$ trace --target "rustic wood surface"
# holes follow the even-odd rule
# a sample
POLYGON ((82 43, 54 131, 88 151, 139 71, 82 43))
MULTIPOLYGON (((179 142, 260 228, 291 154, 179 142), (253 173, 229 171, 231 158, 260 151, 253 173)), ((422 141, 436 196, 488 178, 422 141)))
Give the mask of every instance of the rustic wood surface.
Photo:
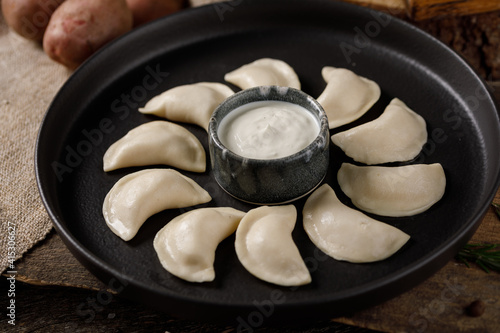
MULTIPOLYGON (((417 21, 425 20, 434 18, 449 17, 454 17, 475 14, 490 12, 500 10, 500 1, 496 0, 463 0, 459 1, 455 0, 343 0, 343 1, 390 12, 392 14, 396 14, 399 16, 407 15, 410 19, 417 21)), ((196 0, 191 0, 195 2, 196 0)))
POLYGON ((500 81, 500 0, 478 0, 466 1, 444 0, 414 0, 405 5, 406 0, 393 0, 389 1, 379 0, 343 0, 348 2, 385 11, 392 15, 411 23, 434 36, 462 55, 477 72, 484 78, 491 81, 500 81))
POLYGON ((379 10, 383 10, 391 13, 395 13, 399 15, 409 15, 408 4, 406 0, 344 0, 345 2, 349 2, 357 5, 364 6, 372 8, 379 10))
POLYGON ((447 17, 416 22, 412 20, 408 21, 439 39, 457 52, 466 59, 471 66, 484 78, 490 81, 500 81, 500 11, 475 15, 455 17, 447 17))
MULTIPOLYGON (((0 332, 57 333, 61 332, 76 333, 154 333, 158 332, 183 333, 233 333, 240 332, 237 327, 204 323, 173 318, 161 312, 116 296, 110 296, 101 292, 86 289, 56 286, 35 286, 17 281, 16 286, 16 326, 10 326, 3 310, 0 318, 0 332), (98 299, 105 299, 105 305, 100 305, 98 299)), ((265 333, 322 333, 327 332, 350 333, 368 333, 372 331, 357 327, 327 320, 311 324, 275 327, 264 325, 254 332, 265 333)), ((5 278, 0 278, 0 289, 3 293, 11 287, 5 278)), ((3 309, 5 303, 1 295, 0 300, 3 309)))
MULTIPOLYGON (((342 1, 385 11, 398 16, 406 16, 413 20, 418 21, 441 17, 453 17, 490 12, 500 10, 500 1, 496 0, 405 0, 340 0, 342 1)), ((194 7, 228 0, 189 0, 189 4, 194 7)))
POLYGON ((448 16, 467 15, 499 10, 500 10, 500 1, 496 0, 463 0, 459 1, 455 0, 407 0, 408 2, 409 13, 410 17, 416 20, 421 20, 443 16, 448 16))

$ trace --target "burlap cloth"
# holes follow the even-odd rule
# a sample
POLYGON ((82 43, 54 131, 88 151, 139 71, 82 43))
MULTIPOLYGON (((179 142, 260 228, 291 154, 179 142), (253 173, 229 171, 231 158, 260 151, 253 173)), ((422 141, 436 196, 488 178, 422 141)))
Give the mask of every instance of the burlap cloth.
POLYGON ((23 39, 8 29, 2 16, 0 16, 0 164, 0 272, 4 272, 8 265, 9 256, 14 255, 15 259, 19 258, 35 244, 44 238, 51 229, 52 225, 40 198, 35 179, 34 158, 37 133, 44 115, 52 99, 71 73, 62 66, 50 60, 43 51, 40 44, 23 39), (15 241, 12 236, 14 231, 15 226, 15 241))

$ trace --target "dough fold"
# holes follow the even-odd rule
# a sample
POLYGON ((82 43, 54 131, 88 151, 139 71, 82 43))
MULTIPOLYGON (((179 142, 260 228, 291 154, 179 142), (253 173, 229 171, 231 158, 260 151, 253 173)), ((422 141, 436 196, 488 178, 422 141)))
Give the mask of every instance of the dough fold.
POLYGON ((297 214, 295 206, 290 205, 284 206, 262 206, 249 211, 242 219, 236 233, 235 247, 238 258, 244 267, 253 275, 262 280, 282 286, 297 286, 311 283, 311 278, 309 272, 292 238, 291 234, 296 222, 297 214))
POLYGON ((323 108, 328 116, 330 129, 332 129, 350 123, 364 115, 377 101, 380 97, 381 93, 380 87, 376 82, 360 76, 349 70, 344 68, 338 68, 327 66, 322 69, 322 75, 327 84, 324 90, 317 100, 323 108))
POLYGON ((172 169, 146 169, 129 174, 120 179, 111 189, 106 196, 103 204, 102 213, 109 228, 118 236, 126 241, 132 239, 147 219, 153 215, 167 209, 188 207, 211 201, 211 196, 193 180, 172 169))
POLYGON ((428 165, 422 164, 393 167, 367 166, 357 166, 347 163, 343 163, 337 174, 338 182, 342 190, 352 201, 355 206, 367 212, 379 215, 397 217, 414 215, 424 212, 441 199, 445 192, 446 182, 446 177, 442 166, 438 163, 428 165))
POLYGON ((215 273, 213 265, 215 260, 215 252, 219 243, 234 232, 245 213, 230 207, 199 208, 198 209, 187 212, 176 217, 166 224, 157 234, 154 239, 154 248, 163 267, 172 274, 182 279, 192 282, 203 282, 214 281, 215 273))
POLYGON ((427 134, 426 123, 424 119, 405 105, 401 100, 394 98, 379 118, 345 131, 335 134, 331 138, 332 142, 343 150, 346 155, 359 162, 371 165, 412 160, 419 154, 427 140, 427 134))
POLYGON ((393 255, 409 240, 410 236, 393 226, 371 218, 362 213, 343 204, 337 197, 334 191, 328 184, 324 184, 310 195, 303 208, 303 224, 306 232, 313 243, 321 250, 334 259, 357 263, 368 263, 383 260, 393 255))

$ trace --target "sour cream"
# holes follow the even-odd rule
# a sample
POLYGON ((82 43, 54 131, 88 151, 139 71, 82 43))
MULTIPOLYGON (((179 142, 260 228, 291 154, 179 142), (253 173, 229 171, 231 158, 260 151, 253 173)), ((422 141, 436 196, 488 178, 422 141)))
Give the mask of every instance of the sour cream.
POLYGON ((258 101, 241 106, 232 111, 221 121, 217 133, 222 144, 234 153, 244 157, 256 159, 275 159, 291 155, 300 151, 313 142, 318 135, 320 130, 319 122, 311 112, 301 106, 287 102, 277 101, 258 101))

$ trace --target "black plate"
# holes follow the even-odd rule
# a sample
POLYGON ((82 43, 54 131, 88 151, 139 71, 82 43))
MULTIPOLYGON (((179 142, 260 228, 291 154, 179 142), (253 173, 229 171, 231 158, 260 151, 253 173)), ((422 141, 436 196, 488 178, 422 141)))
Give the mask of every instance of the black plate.
MULTIPOLYGON (((381 13, 333 1, 252 1, 246 0, 191 9, 144 26, 107 46, 77 70, 56 96, 47 113, 39 134, 36 156, 36 172, 42 198, 59 234, 76 257, 104 282, 128 297, 163 309, 172 314, 195 319, 230 319, 255 327, 265 319, 334 317, 382 302, 418 284, 447 263, 476 230, 498 187, 500 164, 500 137, 499 120, 495 104, 484 83, 459 56, 432 37, 401 21, 381 13), (288 62, 298 73, 304 91, 316 97, 326 87, 320 73, 323 65, 346 67, 379 83, 382 90, 382 97, 372 110, 356 122, 332 133, 377 117, 394 96, 401 99, 427 120, 429 141, 413 163, 441 163, 445 170, 448 184, 443 199, 423 214, 405 218, 375 217, 411 234, 411 239, 397 254, 382 262, 367 264, 353 264, 334 260, 319 252, 306 236, 299 217, 293 236, 312 274, 312 284, 298 288, 283 288, 253 278, 239 263, 235 254, 232 236, 220 244, 216 254, 215 282, 199 284, 188 283, 172 276, 161 267, 152 246, 154 234, 173 217, 188 209, 176 209, 162 212, 149 219, 133 240, 124 243, 107 228, 101 213, 102 200, 114 183, 124 175, 144 168, 132 168, 108 173, 102 172, 102 157, 107 148, 133 127, 158 118, 140 114, 136 109, 161 91, 180 85, 202 81, 223 82, 224 73, 262 57, 278 58, 288 62)), ((185 172, 207 190, 215 200, 205 206, 232 206, 245 210, 254 207, 237 201, 221 191, 208 171, 202 175, 185 172)), ((335 180, 340 163, 349 159, 333 144, 331 170, 326 179, 346 204, 352 204, 341 192, 335 180)), ((184 125, 200 139, 207 150, 207 134, 197 126, 184 125)), ((299 214, 304 200, 296 203, 299 214)))

